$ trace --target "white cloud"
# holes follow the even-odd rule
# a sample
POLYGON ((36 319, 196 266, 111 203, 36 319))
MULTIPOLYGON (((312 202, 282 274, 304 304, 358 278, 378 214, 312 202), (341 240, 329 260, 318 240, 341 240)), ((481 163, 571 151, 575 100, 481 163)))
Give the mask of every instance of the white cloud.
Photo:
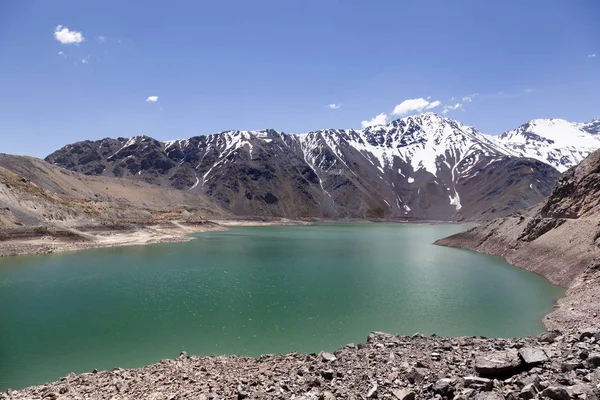
POLYGON ((375 117, 370 120, 366 120, 361 122, 361 127, 366 128, 372 126, 383 125, 387 123, 388 117, 385 113, 381 113, 375 117))
POLYGON ((426 105, 425 109, 429 110, 437 107, 441 105, 441 101, 437 100, 432 102, 427 106, 426 105))
POLYGON ((458 109, 465 111, 461 103, 457 103, 454 105, 448 105, 444 106, 442 110, 442 114, 446 115, 449 112, 458 109))
POLYGON ((328 105, 328 107, 331 109, 338 109, 344 104, 338 103, 333 103, 328 105))
POLYGON ((439 101, 430 102, 423 98, 418 98, 416 99, 408 99, 397 105, 395 107, 392 113, 394 115, 404 115, 410 113, 410 112, 421 111, 425 109, 431 109, 439 106, 442 103, 439 101))
POLYGON ((158 100, 158 96, 149 96, 148 98, 147 96, 146 102, 156 103, 158 100))
POLYGON ((82 62, 80 63, 84 64, 88 64, 89 62, 89 56, 88 56, 80 61, 82 62))
POLYGON ((58 24, 54 31, 54 36, 56 40, 64 44, 77 44, 83 42, 84 38, 81 32, 75 31, 70 31, 68 28, 58 24))
POLYGON ((462 99, 462 101, 466 102, 470 102, 469 103, 473 101, 473 98, 479 95, 479 93, 473 93, 473 94, 465 96, 462 99))
POLYGON ((591 53, 593 54, 590 54, 589 53, 588 58, 596 58, 596 53, 591 53))
POLYGON ((106 41, 106 37, 102 36, 97 36, 96 39, 97 39, 99 43, 104 43, 106 41))
POLYGON ((63 51, 59 51, 57 54, 62 57, 65 57, 66 59, 66 56, 64 52, 63 51))

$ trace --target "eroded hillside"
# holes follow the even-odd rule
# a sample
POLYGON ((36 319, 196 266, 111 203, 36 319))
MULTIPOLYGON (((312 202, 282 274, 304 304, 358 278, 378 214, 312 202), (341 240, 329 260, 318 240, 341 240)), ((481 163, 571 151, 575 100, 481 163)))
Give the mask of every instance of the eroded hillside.
POLYGON ((174 189, 161 188, 147 183, 115 178, 87 176, 55 166, 36 158, 0 155, 0 255, 61 250, 65 244, 75 248, 108 245, 144 243, 174 239, 184 233, 216 227, 207 218, 228 216, 227 212, 206 197, 174 189))

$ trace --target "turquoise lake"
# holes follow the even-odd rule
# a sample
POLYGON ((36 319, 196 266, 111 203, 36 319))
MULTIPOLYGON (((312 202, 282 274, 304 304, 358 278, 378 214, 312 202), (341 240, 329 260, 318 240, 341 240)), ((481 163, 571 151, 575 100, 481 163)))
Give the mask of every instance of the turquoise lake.
POLYGON ((89 250, 79 252, 0 259, 0 390, 14 389, 55 380, 73 371, 79 373, 116 367, 131 368, 178 356, 182 350, 194 355, 230 354, 257 355, 268 353, 330 351, 351 342, 364 342, 369 332, 376 330, 399 334, 475 335, 509 337, 538 334, 544 330, 540 321, 565 292, 539 276, 508 265, 503 259, 468 251, 431 245, 435 240, 466 229, 459 225, 322 223, 310 226, 266 227, 238 227, 229 231, 197 234, 192 242, 89 250))

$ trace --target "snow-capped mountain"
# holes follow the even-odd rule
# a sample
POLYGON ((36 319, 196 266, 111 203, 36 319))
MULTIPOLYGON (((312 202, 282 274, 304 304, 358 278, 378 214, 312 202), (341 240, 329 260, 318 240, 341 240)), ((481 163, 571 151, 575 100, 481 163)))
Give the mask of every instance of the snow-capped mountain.
POLYGON ((508 148, 514 155, 533 158, 548 163, 562 172, 578 164, 592 152, 600 148, 600 120, 595 120, 588 123, 572 123, 562 119, 535 119, 513 130, 509 131, 503 134, 498 138, 499 142, 508 148))
POLYGON ((457 121, 430 113, 426 113, 397 120, 385 125, 356 130, 326 129, 298 135, 287 134, 273 130, 251 131, 228 131, 216 134, 163 142, 144 136, 81 142, 67 146, 47 157, 47 161, 88 174, 129 177, 210 196, 234 212, 243 215, 272 215, 294 217, 390 217, 443 219, 496 217, 535 204, 549 193, 559 173, 548 164, 517 156, 512 141, 484 134, 457 121))

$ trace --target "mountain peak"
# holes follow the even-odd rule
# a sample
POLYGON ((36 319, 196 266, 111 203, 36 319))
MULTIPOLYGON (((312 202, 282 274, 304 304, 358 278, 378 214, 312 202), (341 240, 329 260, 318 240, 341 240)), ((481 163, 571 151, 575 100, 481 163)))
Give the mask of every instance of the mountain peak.
POLYGON ((534 158, 545 162, 553 166, 562 172, 577 164, 593 151, 600 148, 600 123, 591 122, 586 124, 574 123, 558 118, 551 119, 533 119, 513 130, 504 133, 499 137, 499 141, 513 152, 517 156, 534 158))

